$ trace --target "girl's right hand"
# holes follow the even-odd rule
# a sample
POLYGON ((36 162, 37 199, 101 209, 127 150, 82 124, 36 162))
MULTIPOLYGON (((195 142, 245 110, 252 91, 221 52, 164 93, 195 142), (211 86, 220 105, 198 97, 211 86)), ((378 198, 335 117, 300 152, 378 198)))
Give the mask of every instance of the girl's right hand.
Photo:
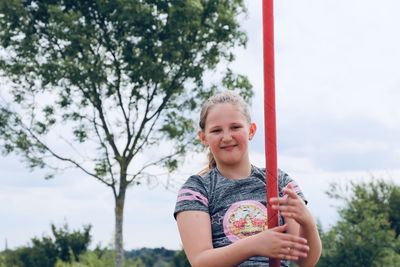
POLYGON ((306 239, 299 237, 295 235, 285 233, 287 230, 287 224, 270 229, 269 229, 262 232, 253 236, 255 244, 254 248, 256 255, 263 256, 285 260, 297 260, 300 258, 306 258, 309 250, 306 239))

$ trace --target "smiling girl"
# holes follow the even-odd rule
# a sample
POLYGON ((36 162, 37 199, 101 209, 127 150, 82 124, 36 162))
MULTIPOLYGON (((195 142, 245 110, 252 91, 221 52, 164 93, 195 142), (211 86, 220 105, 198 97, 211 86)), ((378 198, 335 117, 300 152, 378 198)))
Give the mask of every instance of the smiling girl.
POLYGON ((174 215, 176 219, 185 252, 192 266, 210 267, 215 266, 268 266, 268 257, 283 259, 280 266, 288 266, 288 261, 296 261, 300 267, 314 266, 320 257, 321 249, 321 244, 315 221, 305 205, 306 201, 302 192, 295 182, 284 171, 278 170, 278 184, 279 198, 269 199, 270 204, 280 212, 280 226, 272 229, 267 229, 266 194, 265 170, 252 165, 249 160, 248 143, 256 133, 256 124, 252 122, 247 105, 241 97, 228 90, 213 96, 205 102, 201 110, 199 126, 200 130, 198 134, 203 144, 209 147, 210 157, 209 167, 199 175, 192 175, 184 184, 178 194, 174 215))

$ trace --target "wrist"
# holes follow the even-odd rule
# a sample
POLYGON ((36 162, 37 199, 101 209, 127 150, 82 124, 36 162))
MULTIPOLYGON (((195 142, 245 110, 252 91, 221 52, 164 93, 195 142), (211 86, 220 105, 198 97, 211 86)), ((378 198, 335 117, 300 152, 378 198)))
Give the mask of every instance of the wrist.
POLYGON ((238 241, 236 242, 240 242, 244 253, 246 254, 248 258, 253 257, 259 255, 259 253, 257 250, 258 246, 256 244, 260 235, 260 233, 256 234, 251 236, 249 236, 238 241))
POLYGON ((309 228, 310 227, 316 227, 316 223, 314 218, 311 213, 307 210, 306 209, 307 214, 303 221, 298 223, 303 227, 309 228))

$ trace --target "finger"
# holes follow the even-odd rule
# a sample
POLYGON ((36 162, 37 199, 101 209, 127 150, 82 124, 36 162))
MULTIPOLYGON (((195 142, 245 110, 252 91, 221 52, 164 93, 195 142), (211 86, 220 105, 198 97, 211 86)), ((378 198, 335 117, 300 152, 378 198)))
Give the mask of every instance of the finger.
POLYGON ((307 245, 308 242, 307 239, 294 235, 290 234, 282 234, 283 238, 284 242, 285 240, 284 247, 290 247, 294 244, 307 245))
POLYGON ((292 245, 291 243, 290 247, 293 253, 297 252, 301 253, 305 253, 309 252, 309 246, 305 244, 300 244, 292 242, 292 245))
MULTIPOLYGON (((278 210, 282 212, 295 212, 299 209, 298 208, 296 205, 292 205, 286 204, 288 205, 272 205, 272 208, 278 210)), ((294 204, 293 201, 292 204, 294 204)))
POLYGON ((299 257, 307 257, 307 255, 309 251, 309 247, 308 245, 293 243, 289 243, 289 245, 282 247, 281 252, 283 254, 299 257))
POLYGON ((272 208, 280 212, 280 215, 286 218, 290 217, 291 218, 297 217, 297 215, 296 211, 297 211, 293 206, 293 208, 285 206, 272 206, 272 208))
POLYGON ((306 258, 308 254, 309 251, 309 247, 304 245, 300 247, 295 245, 292 247, 290 247, 286 250, 288 250, 287 254, 291 256, 296 257, 306 258))
POLYGON ((289 255, 285 254, 279 254, 278 257, 279 258, 286 261, 286 260, 290 261, 294 261, 299 259, 298 256, 289 255))
POLYGON ((271 204, 272 208, 277 209, 281 206, 298 206, 299 202, 297 199, 288 198, 286 199, 278 199, 276 202, 272 203, 271 204))
POLYGON ((294 183, 288 183, 286 187, 291 189, 294 190, 295 188, 293 184, 294 183))
POLYGON ((285 223, 284 225, 278 226, 271 229, 272 231, 277 232, 283 233, 283 232, 287 231, 287 226, 289 226, 285 223))
POLYGON ((293 219, 297 217, 295 213, 291 212, 281 212, 281 216, 282 216, 287 219, 289 218, 293 218, 293 219))
POLYGON ((278 204, 279 198, 273 197, 274 198, 270 198, 269 201, 270 204, 278 204))
MULTIPOLYGON (((305 240, 296 240, 292 241, 286 241, 282 243, 282 247, 287 248, 285 249, 289 248, 302 251, 308 251, 309 249, 309 248, 308 244, 303 241, 305 240)), ((300 239, 302 239, 301 237, 300 239)))
POLYGON ((274 205, 286 204, 286 198, 272 198, 271 197, 270 202, 269 204, 274 205))
POLYGON ((291 198, 298 198, 298 196, 296 192, 294 191, 295 190, 287 187, 285 187, 284 189, 283 187, 283 192, 289 196, 291 198))
POLYGON ((309 246, 305 245, 301 245, 296 243, 290 242, 284 242, 278 253, 280 253, 279 258, 286 260, 297 260, 301 257, 302 258, 306 258, 309 250, 309 246))
POLYGON ((297 250, 291 249, 290 252, 292 254, 286 255, 286 258, 289 258, 289 260, 298 260, 300 258, 306 258, 308 254, 305 252, 295 251, 297 250))

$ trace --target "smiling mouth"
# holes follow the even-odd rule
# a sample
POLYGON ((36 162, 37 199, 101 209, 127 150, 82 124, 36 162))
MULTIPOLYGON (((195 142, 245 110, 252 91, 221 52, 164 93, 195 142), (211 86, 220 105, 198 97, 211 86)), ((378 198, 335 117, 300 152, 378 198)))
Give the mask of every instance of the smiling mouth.
POLYGON ((232 149, 238 145, 228 145, 230 146, 225 146, 221 147, 221 149, 225 149, 228 150, 232 149))

